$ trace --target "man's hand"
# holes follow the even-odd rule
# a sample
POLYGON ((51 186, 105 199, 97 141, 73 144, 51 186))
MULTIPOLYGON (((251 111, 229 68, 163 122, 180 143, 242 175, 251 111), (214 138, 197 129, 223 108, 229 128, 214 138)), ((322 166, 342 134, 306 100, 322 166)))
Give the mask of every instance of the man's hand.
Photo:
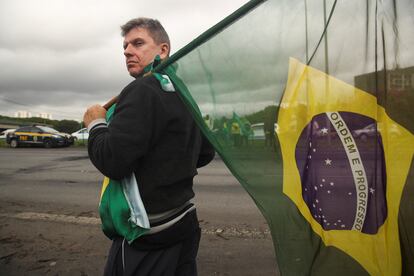
POLYGON ((83 118, 83 122, 86 128, 93 120, 94 120, 102 118, 105 119, 106 114, 107 110, 100 105, 96 104, 88 108, 85 113, 83 118))

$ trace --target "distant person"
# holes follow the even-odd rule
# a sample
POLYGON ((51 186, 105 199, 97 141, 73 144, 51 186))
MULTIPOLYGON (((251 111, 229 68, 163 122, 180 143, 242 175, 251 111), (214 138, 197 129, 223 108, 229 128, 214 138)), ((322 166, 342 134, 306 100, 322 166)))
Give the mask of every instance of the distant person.
POLYGON ((241 130, 238 122, 234 121, 233 121, 231 125, 231 132, 233 139, 233 144, 235 147, 239 147, 241 144, 241 130))
POLYGON ((210 130, 213 130, 214 126, 214 122, 212 117, 211 116, 207 114, 204 118, 204 121, 207 126, 210 130))
POLYGON ((248 146, 249 144, 249 138, 252 134, 253 131, 252 131, 250 123, 246 122, 244 123, 244 127, 241 132, 242 132, 242 145, 244 146, 248 146))
POLYGON ((200 237, 200 230, 195 208, 191 200, 194 196, 193 187, 193 178, 197 173, 197 168, 207 164, 214 158, 214 149, 201 133, 194 120, 177 93, 164 91, 159 81, 152 75, 144 76, 144 69, 152 63, 157 55, 162 59, 169 57, 170 47, 169 37, 161 24, 156 19, 138 18, 129 21, 121 27, 124 39, 123 46, 128 71, 135 79, 120 92, 113 117, 109 125, 105 121, 106 110, 101 105, 95 105, 86 110, 84 122, 89 131, 88 148, 90 159, 97 169, 111 179, 120 180, 134 173, 149 220, 152 232, 140 237, 130 245, 122 236, 114 237, 105 269, 105 275, 197 275, 196 258, 200 237))
POLYGON ((265 145, 271 147, 275 149, 276 141, 275 142, 276 128, 276 124, 275 126, 276 120, 276 108, 273 106, 268 106, 270 107, 266 107, 264 111, 265 115, 264 127, 265 139, 265 145))

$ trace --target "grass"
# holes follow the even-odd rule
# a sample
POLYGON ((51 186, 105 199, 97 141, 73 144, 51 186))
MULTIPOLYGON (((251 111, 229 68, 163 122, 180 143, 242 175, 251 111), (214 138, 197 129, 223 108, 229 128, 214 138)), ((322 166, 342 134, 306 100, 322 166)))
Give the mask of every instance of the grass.
POLYGON ((75 141, 73 146, 78 147, 87 147, 87 140, 77 140, 75 141))
MULTIPOLYGON (((87 147, 87 140, 78 140, 76 141, 75 141, 74 145, 70 146, 73 147, 87 147)), ((0 139, 0 148, 9 147, 11 146, 7 144, 5 140, 6 139, 0 139)))
POLYGON ((9 146, 4 139, 0 139, 0 147, 9 147, 9 146))

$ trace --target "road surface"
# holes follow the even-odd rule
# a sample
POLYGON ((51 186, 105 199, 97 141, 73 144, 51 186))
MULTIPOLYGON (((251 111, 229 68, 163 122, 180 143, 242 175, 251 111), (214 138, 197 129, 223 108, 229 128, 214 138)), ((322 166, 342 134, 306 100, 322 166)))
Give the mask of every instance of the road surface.
MULTIPOLYGON (((0 148, 0 275, 102 275, 103 270, 110 242, 101 232, 97 209, 102 177, 89 161, 86 150, 82 148, 47 149, 41 148, 0 148)), ((220 159, 215 159, 209 166, 200 169, 195 181, 196 204, 203 233, 198 258, 199 275, 278 275, 273 247, 267 224, 250 198, 237 181, 229 172, 220 159)))

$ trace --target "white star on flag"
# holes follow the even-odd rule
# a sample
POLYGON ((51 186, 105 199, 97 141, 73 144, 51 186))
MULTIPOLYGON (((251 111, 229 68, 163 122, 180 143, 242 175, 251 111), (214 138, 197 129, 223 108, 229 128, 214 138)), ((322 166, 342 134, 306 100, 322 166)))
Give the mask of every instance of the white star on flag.
POLYGON ((326 128, 322 128, 321 131, 323 135, 324 135, 328 134, 328 129, 326 128))
POLYGON ((325 163, 325 165, 331 165, 332 163, 332 159, 331 161, 328 157, 325 161, 324 159, 325 163))
POLYGON ((375 190, 376 189, 371 188, 369 189, 371 194, 374 194, 375 190))

